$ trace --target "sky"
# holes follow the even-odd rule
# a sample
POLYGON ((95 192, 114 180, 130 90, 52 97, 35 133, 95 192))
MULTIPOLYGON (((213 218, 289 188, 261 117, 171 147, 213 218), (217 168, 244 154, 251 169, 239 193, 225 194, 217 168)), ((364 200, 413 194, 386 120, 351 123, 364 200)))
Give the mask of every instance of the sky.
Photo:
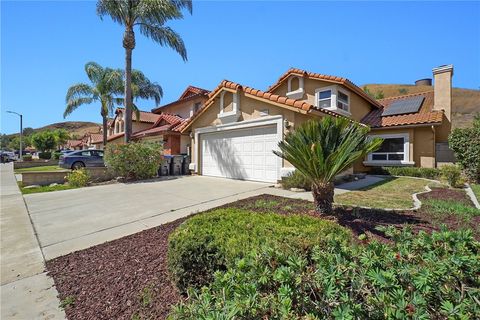
MULTIPOLYGON (((189 84, 212 90, 224 79, 265 90, 292 66, 318 73, 346 77, 358 85, 370 83, 399 83, 412 84, 415 80, 432 76, 432 68, 444 64, 454 64, 453 86, 474 89, 480 89, 480 2, 355 2, 285 1, 193 1, 193 15, 187 14, 183 20, 171 21, 166 24, 182 35, 188 51, 188 61, 184 63, 179 55, 167 47, 162 47, 136 32, 136 47, 133 52, 133 67, 142 71, 153 81, 160 84, 164 91, 163 104, 176 100, 189 84)), ((19 130, 18 117, 8 114, 6 109, 24 114, 24 127, 38 127, 63 120, 67 87, 79 82, 88 82, 84 69, 85 62, 94 61, 104 66, 124 68, 123 28, 107 17, 102 20, 96 15, 96 1, 5 1, 1 0, 1 124, 0 133, 13 133, 19 130)), ((65 120, 101 122, 99 104, 91 104, 78 109, 65 120)), ((137 104, 145 111, 155 107, 154 101, 142 101, 137 104)))

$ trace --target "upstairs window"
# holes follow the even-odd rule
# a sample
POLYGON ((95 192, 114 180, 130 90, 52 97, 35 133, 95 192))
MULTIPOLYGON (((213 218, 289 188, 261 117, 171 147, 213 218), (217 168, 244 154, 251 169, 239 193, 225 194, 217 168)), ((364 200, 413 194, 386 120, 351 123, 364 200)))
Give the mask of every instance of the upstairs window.
POLYGON ((348 91, 339 88, 339 87, 335 85, 333 86, 319 88, 315 90, 316 104, 317 107, 326 109, 337 112, 341 114, 346 116, 350 116, 350 97, 348 91))
POLYGON ((341 91, 338 91, 337 100, 337 108, 345 111, 349 112, 349 96, 341 91))
POLYGON ((318 107, 323 108, 331 108, 331 102, 332 90, 326 90, 322 91, 319 91, 318 94, 318 107))

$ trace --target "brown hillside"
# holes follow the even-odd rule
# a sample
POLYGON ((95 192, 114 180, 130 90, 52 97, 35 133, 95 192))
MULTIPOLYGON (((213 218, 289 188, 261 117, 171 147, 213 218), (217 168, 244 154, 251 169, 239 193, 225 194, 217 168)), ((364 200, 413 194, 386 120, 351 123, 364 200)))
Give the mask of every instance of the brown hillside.
MULTIPOLYGON (((470 126, 476 113, 480 113, 480 91, 478 90, 458 88, 453 88, 452 105, 453 120, 452 121, 454 127, 466 127, 470 126)), ((406 94, 415 93, 434 90, 432 86, 421 86, 398 84, 369 84, 360 86, 363 88, 367 86, 370 91, 374 94, 378 93, 379 91, 383 91, 385 98, 389 97, 403 95, 399 91, 403 89, 406 90, 406 94)))
MULTIPOLYGON (((71 136, 75 137, 83 137, 84 134, 88 132, 98 132, 102 126, 100 124, 91 122, 73 121, 68 121, 66 122, 61 122, 52 124, 39 128, 34 129, 34 132, 38 132, 40 131, 47 130, 64 129, 68 131, 71 136)), ((12 134, 11 137, 18 135, 16 134, 12 134)))

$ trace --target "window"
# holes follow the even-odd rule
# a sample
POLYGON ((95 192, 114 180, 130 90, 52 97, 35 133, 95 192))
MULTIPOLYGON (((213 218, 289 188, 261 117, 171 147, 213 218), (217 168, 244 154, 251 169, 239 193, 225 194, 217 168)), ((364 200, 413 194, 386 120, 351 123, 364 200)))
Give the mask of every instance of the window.
POLYGON ((340 90, 338 86, 335 85, 316 89, 315 93, 316 101, 316 105, 318 108, 322 108, 334 111, 341 114, 346 116, 350 116, 350 105, 349 107, 350 97, 348 91, 340 90))
POLYGON ((89 157, 91 154, 91 152, 89 151, 82 151, 81 153, 80 151, 80 156, 85 156, 89 157))
POLYGON ((193 111, 194 109, 194 112, 196 112, 200 109, 201 103, 202 102, 199 102, 195 103, 194 107, 193 111))
POLYGON ((409 145, 408 134, 394 134, 390 135, 377 135, 385 140, 384 141, 379 149, 368 156, 368 161, 377 162, 387 162, 405 164, 409 164, 409 145))

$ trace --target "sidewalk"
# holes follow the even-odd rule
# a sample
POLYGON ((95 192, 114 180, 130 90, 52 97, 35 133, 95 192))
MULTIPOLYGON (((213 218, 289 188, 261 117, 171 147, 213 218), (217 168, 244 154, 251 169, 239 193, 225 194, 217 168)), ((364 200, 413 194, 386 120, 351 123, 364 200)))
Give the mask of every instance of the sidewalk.
POLYGON ((23 199, 14 177, 12 164, 0 164, 0 171, 1 187, 0 191, 1 197, 0 229, 1 241, 0 253, 1 281, 1 319, 65 319, 64 312, 59 309, 59 302, 53 280, 46 275, 44 259, 41 251, 23 199))

